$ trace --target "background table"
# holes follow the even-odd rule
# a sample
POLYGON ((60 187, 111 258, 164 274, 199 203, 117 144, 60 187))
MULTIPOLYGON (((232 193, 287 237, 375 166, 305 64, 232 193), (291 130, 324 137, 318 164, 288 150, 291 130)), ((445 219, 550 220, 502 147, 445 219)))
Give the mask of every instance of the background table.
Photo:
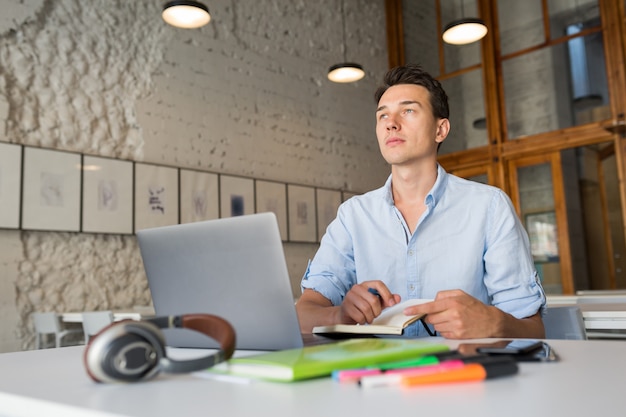
MULTIPOLYGON (((126 319, 140 320, 146 318, 154 316, 154 310, 148 307, 144 308, 127 309, 119 310, 112 310, 113 317, 114 321, 118 321, 126 319)), ((70 323, 82 323, 83 319, 82 312, 65 312, 61 314, 61 318, 63 322, 70 323)))
MULTIPOLYGON (((388 387, 363 390, 352 384, 339 384, 327 378, 291 383, 276 383, 257 381, 249 383, 235 383, 203 378, 193 374, 171 376, 162 374, 152 381, 134 384, 96 384, 87 377, 82 364, 83 346, 2 354, 0 358, 0 416, 61 416, 65 417, 144 416, 226 416, 231 417, 260 415, 316 417, 336 415, 353 416, 484 416, 488 417, 545 416, 624 416, 624 394, 626 390, 626 343, 622 341, 585 341, 557 340, 550 342, 563 359, 557 363, 521 363, 519 375, 478 382, 449 384, 406 389, 388 387)), ((175 357, 199 355, 198 351, 174 349, 169 356, 175 357)), ((457 343, 433 338, 433 342, 443 342, 455 347, 457 343)))
POLYGON ((557 306, 574 305, 580 308, 588 338, 592 339, 603 338, 607 338, 626 339, 626 294, 595 293, 593 294, 558 296, 548 296, 547 301, 549 306, 557 306))

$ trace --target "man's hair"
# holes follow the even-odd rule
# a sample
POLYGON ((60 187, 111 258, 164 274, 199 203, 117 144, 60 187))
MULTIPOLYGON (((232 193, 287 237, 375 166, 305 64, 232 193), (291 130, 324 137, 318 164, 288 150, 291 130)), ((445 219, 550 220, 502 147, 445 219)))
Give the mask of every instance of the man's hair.
POLYGON ((383 94, 392 86, 404 84, 412 84, 421 86, 427 89, 430 94, 430 102, 433 109, 433 113, 436 118, 449 118, 449 113, 448 98, 446 93, 438 80, 434 78, 419 65, 407 65, 394 68, 388 71, 384 77, 383 85, 378 88, 375 93, 376 102, 378 103, 383 94))

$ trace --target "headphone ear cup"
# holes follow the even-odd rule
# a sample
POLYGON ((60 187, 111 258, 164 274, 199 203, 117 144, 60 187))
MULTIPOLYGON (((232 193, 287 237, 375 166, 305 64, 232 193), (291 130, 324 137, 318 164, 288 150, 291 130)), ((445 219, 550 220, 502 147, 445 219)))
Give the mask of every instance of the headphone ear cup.
POLYGON ((114 324, 104 329, 90 340, 84 355, 84 362, 88 375, 97 382, 135 382, 151 378, 159 372, 159 365, 161 360, 165 355, 165 341, 162 333, 154 324, 143 322, 127 321, 114 324))

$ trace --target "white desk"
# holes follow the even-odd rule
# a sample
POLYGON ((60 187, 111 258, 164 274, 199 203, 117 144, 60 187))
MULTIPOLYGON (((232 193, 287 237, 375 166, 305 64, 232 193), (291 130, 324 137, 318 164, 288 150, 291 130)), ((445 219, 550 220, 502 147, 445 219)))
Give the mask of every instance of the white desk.
MULTIPOLYGON (((152 381, 135 384, 96 384, 87 377, 81 362, 84 346, 0 354, 0 416, 88 417, 121 416, 145 417, 174 416, 226 416, 230 417, 263 415, 315 417, 344 415, 364 417, 429 415, 441 417, 452 416, 510 417, 549 416, 623 416, 626 411, 624 397, 626 390, 626 343, 621 341, 586 341, 556 340, 550 342, 561 356, 561 361, 554 363, 522 363, 518 375, 478 382, 450 384, 406 389, 395 387, 374 388, 366 391, 353 384, 339 384, 327 378, 288 384, 255 381, 247 385, 201 378, 194 375, 171 376, 162 374, 152 381)), ((454 348, 457 343, 446 341, 454 348)))

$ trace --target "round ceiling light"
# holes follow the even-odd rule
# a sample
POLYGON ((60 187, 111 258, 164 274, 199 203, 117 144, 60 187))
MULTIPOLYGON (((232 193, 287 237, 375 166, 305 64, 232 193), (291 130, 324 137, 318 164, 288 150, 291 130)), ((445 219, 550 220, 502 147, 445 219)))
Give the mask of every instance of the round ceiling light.
POLYGON ((201 3, 196 1, 170 1, 163 6, 162 17, 165 22, 173 26, 186 29, 193 28, 198 28, 207 24, 211 19, 208 7, 201 3))
POLYGON ((444 41, 449 44, 459 45, 463 45, 478 41, 486 35, 488 30, 483 20, 475 18, 466 18, 454 21, 446 25, 442 36, 444 41))
POLYGON ((334 82, 341 83, 348 83, 357 81, 361 79, 366 75, 361 65, 354 63, 342 63, 331 66, 328 73, 328 79, 334 82))

